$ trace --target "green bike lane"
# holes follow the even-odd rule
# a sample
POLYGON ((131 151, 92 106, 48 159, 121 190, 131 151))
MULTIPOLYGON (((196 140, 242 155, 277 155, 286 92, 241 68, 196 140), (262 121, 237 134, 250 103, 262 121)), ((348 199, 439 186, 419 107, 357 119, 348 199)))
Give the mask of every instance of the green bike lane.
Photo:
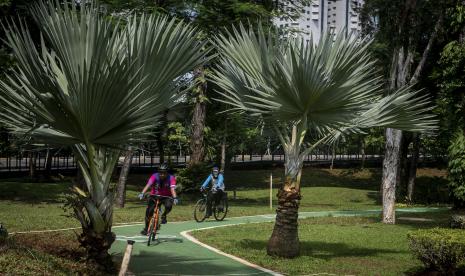
MULTIPOLYGON (((124 253, 128 240, 135 240, 129 270, 136 275, 273 275, 274 273, 229 255, 210 247, 203 245, 189 235, 191 231, 242 224, 268 222, 275 220, 275 215, 258 215, 228 218, 221 222, 210 220, 200 223, 194 221, 172 222, 161 226, 159 241, 147 247, 147 237, 139 234, 142 224, 116 227, 112 230, 117 234, 117 240, 111 248, 111 252, 120 256, 124 253)), ((363 210, 361 211, 329 211, 299 212, 299 218, 323 217, 330 216, 336 217, 349 216, 367 216, 380 214, 380 210, 363 210)), ((401 213, 430 212, 444 210, 444 208, 403 208, 396 211, 401 213)))

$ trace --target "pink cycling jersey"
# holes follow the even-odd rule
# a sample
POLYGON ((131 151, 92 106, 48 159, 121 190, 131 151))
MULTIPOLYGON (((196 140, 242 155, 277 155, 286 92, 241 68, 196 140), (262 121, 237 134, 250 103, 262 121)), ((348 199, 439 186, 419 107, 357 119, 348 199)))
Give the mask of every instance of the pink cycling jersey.
POLYGON ((147 185, 151 185, 151 190, 150 195, 172 196, 171 192, 171 188, 175 188, 176 186, 176 180, 175 176, 169 174, 164 181, 161 180, 159 175, 158 173, 154 173, 149 179, 147 183, 147 185))

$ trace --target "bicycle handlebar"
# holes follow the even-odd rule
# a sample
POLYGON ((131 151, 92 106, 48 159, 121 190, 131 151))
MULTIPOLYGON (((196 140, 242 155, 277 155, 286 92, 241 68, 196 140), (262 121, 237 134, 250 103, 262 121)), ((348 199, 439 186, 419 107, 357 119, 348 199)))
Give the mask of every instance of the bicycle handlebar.
POLYGON ((174 199, 174 198, 170 196, 156 195, 152 195, 148 194, 147 197, 150 198, 165 198, 174 199))

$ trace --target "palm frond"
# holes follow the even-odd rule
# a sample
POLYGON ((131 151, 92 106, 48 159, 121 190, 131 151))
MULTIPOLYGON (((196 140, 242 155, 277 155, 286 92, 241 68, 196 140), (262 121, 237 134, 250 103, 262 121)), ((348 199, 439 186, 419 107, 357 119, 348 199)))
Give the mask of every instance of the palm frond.
POLYGON ((358 40, 342 33, 335 37, 330 34, 324 35, 318 43, 306 43, 300 39, 278 40, 276 34, 260 29, 256 33, 241 26, 229 33, 217 37, 218 51, 222 53, 221 61, 212 78, 220 88, 218 100, 229 104, 233 110, 239 110, 253 116, 266 117, 268 121, 293 123, 305 120, 309 129, 317 130, 322 136, 335 131, 351 131, 358 132, 362 129, 377 126, 391 127, 416 131, 421 131, 434 129, 436 122, 430 114, 429 101, 417 92, 410 92, 412 88, 404 88, 384 98, 381 76, 373 69, 375 61, 370 55, 368 49, 371 40, 365 39, 358 40))
POLYGON ((174 81, 207 61, 208 50, 204 42, 197 40, 196 29, 188 25, 171 20, 164 16, 154 15, 132 16, 125 27, 117 26, 108 21, 95 4, 77 9, 75 4, 66 4, 38 2, 32 5, 31 11, 41 32, 42 40, 40 48, 34 44, 27 26, 23 23, 16 24, 10 23, 5 25, 7 40, 18 63, 6 80, 0 82, 0 121, 20 135, 26 134, 48 143, 66 144, 89 143, 106 146, 112 146, 131 143, 133 141, 145 139, 158 124, 158 115, 174 103, 177 89, 174 81))

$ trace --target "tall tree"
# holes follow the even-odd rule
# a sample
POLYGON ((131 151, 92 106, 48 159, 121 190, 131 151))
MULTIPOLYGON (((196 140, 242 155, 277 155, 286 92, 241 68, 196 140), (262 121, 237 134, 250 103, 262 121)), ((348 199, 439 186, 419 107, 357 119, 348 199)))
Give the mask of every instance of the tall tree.
MULTIPOLYGON (((395 91, 400 88, 417 84, 425 69, 433 47, 442 27, 445 8, 448 1, 433 2, 424 0, 404 0, 392 1, 370 0, 365 2, 365 6, 362 14, 365 19, 365 29, 374 36, 378 43, 385 45, 391 57, 384 57, 385 64, 390 70, 386 74, 388 86, 388 91, 395 91), (430 22, 434 22, 433 29, 430 22), (371 18, 376 18, 375 22, 371 18)), ((386 143, 383 165, 382 190, 383 206, 383 223, 395 224, 395 211, 396 189, 399 184, 401 169, 401 147, 403 139, 403 134, 401 130, 389 128, 385 131, 386 143)))
POLYGON ((157 124, 160 113, 174 102, 176 89, 172 81, 204 63, 206 51, 200 51, 206 45, 196 40, 196 31, 189 26, 160 16, 131 16, 123 29, 119 28, 108 21, 97 6, 91 5, 79 8, 76 4, 56 4, 39 2, 31 6, 31 13, 40 29, 42 37, 40 48, 33 43, 30 31, 26 25, 10 23, 5 30, 8 42, 17 61, 7 80, 0 82, 0 122, 18 135, 30 135, 35 141, 71 146, 86 184, 86 189, 75 188, 76 198, 73 207, 74 215, 81 223, 82 233, 79 237, 81 244, 87 249, 89 260, 107 268, 111 262, 111 258, 107 251, 116 237, 111 231, 114 195, 109 191, 110 179, 122 147, 147 138, 151 131, 157 124))
MULTIPOLYGON (((308 0, 293 1, 287 5, 283 5, 280 1, 266 0, 213 0, 189 1, 184 1, 186 8, 181 9, 179 5, 174 9, 168 9, 171 11, 175 11, 204 31, 206 35, 206 39, 210 39, 223 30, 242 22, 250 22, 256 26, 255 22, 260 21, 268 26, 272 25, 273 16, 295 17, 299 15, 301 10, 302 5, 307 4, 308 0)), ((212 90, 208 80, 208 67, 214 67, 215 59, 206 67, 198 68, 195 73, 197 84, 191 95, 191 101, 193 105, 193 110, 191 124, 191 160, 190 165, 196 165, 203 161, 205 154, 204 131, 206 127, 207 114, 207 110, 209 103, 209 95, 212 90)))
POLYGON ((220 36, 217 42, 219 50, 222 54, 221 63, 213 78, 221 88, 222 101, 231 105, 233 110, 261 118, 273 128, 280 140, 286 155, 284 180, 277 194, 278 201, 277 214, 274 229, 267 248, 268 254, 286 257, 293 257, 299 255, 298 222, 298 210, 301 197, 300 182, 304 157, 319 145, 333 140, 345 133, 361 132, 361 129, 377 126, 392 127, 417 131, 433 128, 434 122, 429 114, 428 101, 417 93, 410 92, 408 88, 401 89, 388 96, 382 96, 383 91, 379 76, 372 68, 375 63, 368 52, 369 40, 364 40, 354 43, 354 39, 341 34, 336 37, 328 34, 315 44, 292 39, 288 42, 278 39, 275 34, 269 34, 260 28, 256 32, 241 26, 239 30, 235 29, 232 33, 220 36), (318 138, 307 143, 305 137, 318 138))

